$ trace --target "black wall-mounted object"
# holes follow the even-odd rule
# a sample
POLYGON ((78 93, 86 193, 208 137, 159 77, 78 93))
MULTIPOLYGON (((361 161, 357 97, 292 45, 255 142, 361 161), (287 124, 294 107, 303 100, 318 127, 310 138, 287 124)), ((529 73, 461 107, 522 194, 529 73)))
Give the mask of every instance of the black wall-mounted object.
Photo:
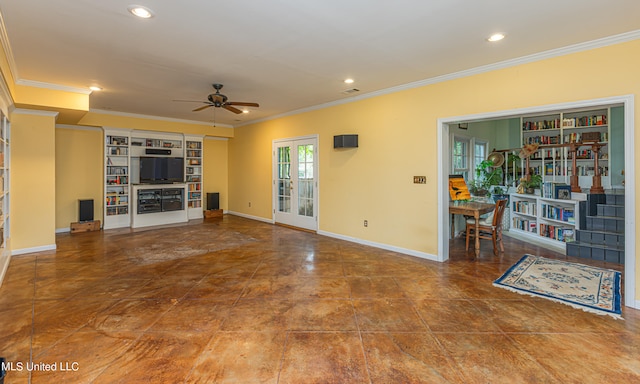
POLYGON ((171 155, 171 151, 172 150, 168 149, 150 148, 146 148, 148 149, 145 149, 145 154, 150 155, 171 155))
POLYGON ((80 199, 79 202, 79 222, 86 222, 94 220, 94 203, 93 199, 80 199))
POLYGON ((338 135, 334 136, 334 148, 357 148, 358 146, 358 135, 356 134, 347 134, 343 135, 338 135))
POLYGON ((219 208, 219 193, 207 193, 207 210, 218 210, 219 208))

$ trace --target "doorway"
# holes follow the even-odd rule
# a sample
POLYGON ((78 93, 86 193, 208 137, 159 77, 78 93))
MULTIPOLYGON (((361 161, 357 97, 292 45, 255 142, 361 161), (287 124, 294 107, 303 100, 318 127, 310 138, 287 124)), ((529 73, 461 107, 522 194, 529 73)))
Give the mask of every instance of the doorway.
POLYGON ((317 223, 318 201, 318 159, 317 136, 278 140, 273 141, 273 218, 275 223, 316 231, 318 227, 317 223))
MULTIPOLYGON (((523 115, 569 109, 598 107, 604 105, 622 104, 624 108, 624 123, 625 183, 628 187, 625 192, 625 205, 627 212, 636 212, 636 198, 635 181, 634 114, 635 108, 633 95, 623 96, 566 103, 471 115, 451 117, 438 119, 437 134, 437 142, 439 154, 438 159, 438 215, 439 219, 438 228, 438 261, 447 261, 449 253, 449 220, 448 205, 449 197, 447 181, 450 169, 450 136, 449 125, 472 121, 507 118, 523 115)), ((625 219, 625 250, 624 305, 634 308, 640 309, 640 302, 636 302, 636 270, 636 243, 635 238, 636 228, 634 215, 628 215, 625 219)))

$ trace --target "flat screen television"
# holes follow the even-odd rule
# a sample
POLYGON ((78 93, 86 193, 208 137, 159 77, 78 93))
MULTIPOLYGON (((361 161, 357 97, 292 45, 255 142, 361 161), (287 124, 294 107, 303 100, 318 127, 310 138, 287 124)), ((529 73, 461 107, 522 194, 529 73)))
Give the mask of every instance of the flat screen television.
POLYGON ((140 157, 140 183, 154 183, 156 184, 165 183, 184 182, 184 159, 175 157, 140 157))

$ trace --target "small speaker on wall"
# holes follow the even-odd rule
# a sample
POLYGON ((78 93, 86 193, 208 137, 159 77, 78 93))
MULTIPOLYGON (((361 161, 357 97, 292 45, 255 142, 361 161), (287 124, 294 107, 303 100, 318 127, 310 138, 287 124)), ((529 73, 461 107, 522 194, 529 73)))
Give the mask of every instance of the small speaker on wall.
POLYGON ((88 199, 82 200, 82 198, 79 202, 79 222, 85 222, 94 220, 94 203, 93 199, 88 199))
POLYGON ((358 135, 356 134, 347 134, 343 135, 338 135, 334 136, 334 148, 357 148, 358 146, 358 135))

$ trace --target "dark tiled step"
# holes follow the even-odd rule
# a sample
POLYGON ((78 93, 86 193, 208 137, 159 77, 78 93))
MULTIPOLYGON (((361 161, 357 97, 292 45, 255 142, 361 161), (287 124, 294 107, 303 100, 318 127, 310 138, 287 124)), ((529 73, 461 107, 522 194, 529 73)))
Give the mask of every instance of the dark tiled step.
POLYGON ((615 217, 607 216, 587 216, 586 221, 586 225, 585 229, 593 231, 602 231, 620 233, 624 233, 625 229, 625 225, 624 218, 615 217))
POLYGON ((576 230, 575 234, 575 238, 578 242, 591 244, 598 245, 616 247, 620 247, 624 248, 625 239, 625 235, 620 233, 616 233, 600 231, 580 230, 576 230))
POLYGON ((625 207, 626 206, 622 205, 597 204, 597 216, 605 216, 616 217, 625 218, 625 207))
POLYGON ((587 244, 576 241, 577 242, 571 242, 566 244, 566 255, 576 257, 609 262, 623 264, 625 260, 624 251, 617 248, 610 248, 591 244, 587 244))
POLYGON ((606 204, 613 205, 620 205, 624 206, 625 202, 625 195, 623 194, 606 194, 606 204))

